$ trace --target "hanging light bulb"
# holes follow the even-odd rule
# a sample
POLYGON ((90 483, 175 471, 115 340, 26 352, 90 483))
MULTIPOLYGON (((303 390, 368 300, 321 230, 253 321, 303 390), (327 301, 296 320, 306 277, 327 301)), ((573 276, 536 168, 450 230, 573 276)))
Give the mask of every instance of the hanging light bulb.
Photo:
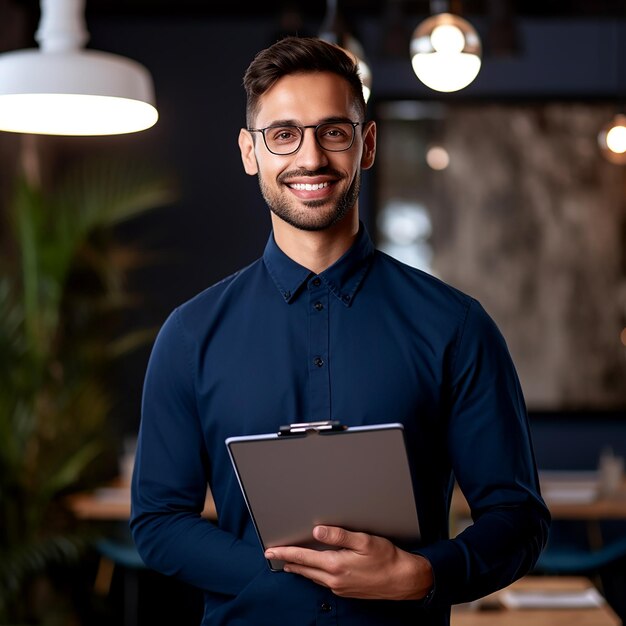
POLYGON ((370 68, 366 61, 363 48, 359 41, 353 36, 347 32, 338 13, 337 6, 337 0, 327 0, 327 11, 319 34, 319 38, 330 43, 340 46, 357 63, 358 71, 361 79, 364 99, 366 104, 371 94, 372 84, 372 73, 370 68))
POLYGON ((414 31, 410 45, 411 60, 414 72, 423 83, 434 90, 444 92, 458 91, 471 83, 477 76, 481 66, 481 43, 478 34, 470 23, 457 15, 445 12, 432 16, 421 23, 414 31))
POLYGON ((0 130, 15 132, 57 135, 104 135, 136 132, 153 126, 159 117, 155 106, 152 80, 146 69, 139 63, 121 56, 83 48, 89 36, 84 23, 84 0, 41 0, 41 20, 36 36, 41 48, 0 54, 0 130))
POLYGON ((371 95, 372 83, 372 74, 368 64, 362 59, 358 59, 357 62, 359 70, 363 87, 363 94, 365 102, 367 103, 371 95))
POLYGON ((359 41, 350 34, 344 36, 342 48, 354 59, 357 64, 359 74, 361 79, 364 99, 366 103, 367 103, 371 94, 372 84, 372 73, 370 68, 365 59, 365 55, 362 47, 359 41))
POLYGON ((613 163, 620 164, 626 164, 626 115, 619 113, 602 129, 598 135, 598 142, 603 155, 608 160, 613 163))
POLYGON ((626 66, 623 62, 626 49, 624 38, 626 31, 619 33, 623 28, 616 22, 613 26, 613 45, 616 55, 615 69, 616 73, 616 88, 620 102, 618 113, 600 131, 598 135, 598 142, 603 156, 610 162, 621 165, 626 164, 626 116, 624 112, 626 97, 624 90, 626 86, 626 76, 624 72, 626 66))

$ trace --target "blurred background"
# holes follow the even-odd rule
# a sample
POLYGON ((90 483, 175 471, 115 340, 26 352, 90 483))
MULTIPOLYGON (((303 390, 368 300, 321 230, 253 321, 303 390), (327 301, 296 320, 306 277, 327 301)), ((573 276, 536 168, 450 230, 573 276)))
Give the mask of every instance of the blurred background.
MULTIPOLYGON (((0 355, 3 373, 0 385, 0 588, 0 624, 199 623, 200 601, 196 592, 144 569, 127 537, 127 482, 139 423, 142 380, 155 332, 175 306, 262 255, 271 224, 255 180, 243 174, 237 143, 238 130, 246 123, 242 75, 257 51, 287 34, 335 36, 366 63, 371 74, 369 117, 379 125, 378 159, 365 176, 361 201, 362 219, 379 248, 477 297, 500 326, 517 365, 528 406, 539 467, 547 478, 561 479, 553 493, 555 505, 593 504, 610 496, 617 508, 566 513, 555 525, 554 554, 574 561, 545 561, 536 573, 588 575, 624 619, 626 498, 623 482, 623 458, 626 454, 626 158, 607 151, 599 140, 626 103, 626 0, 468 0, 448 3, 411 0, 270 1, 259 3, 194 0, 86 0, 88 47, 138 60, 152 75, 159 118, 154 127, 130 135, 73 137, 0 131, 0 355), (411 64, 411 43, 417 26, 442 10, 463 16, 480 36, 482 65, 473 82, 455 92, 439 92, 420 81, 411 64)), ((42 10, 35 0, 0 0, 0 54, 33 47, 42 10)))

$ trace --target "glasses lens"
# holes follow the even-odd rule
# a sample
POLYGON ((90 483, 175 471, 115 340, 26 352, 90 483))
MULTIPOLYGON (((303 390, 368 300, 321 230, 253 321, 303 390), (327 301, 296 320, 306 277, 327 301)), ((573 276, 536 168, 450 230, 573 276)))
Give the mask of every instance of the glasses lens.
POLYGON ((301 143, 302 131, 296 126, 276 126, 267 128, 264 133, 268 149, 275 154, 289 154, 296 151, 301 143))
POLYGON ((320 145, 325 149, 331 151, 340 151, 347 150, 352 144, 354 136, 354 127, 351 123, 343 122, 337 122, 335 123, 329 123, 320 125, 317 129, 317 139, 320 145))

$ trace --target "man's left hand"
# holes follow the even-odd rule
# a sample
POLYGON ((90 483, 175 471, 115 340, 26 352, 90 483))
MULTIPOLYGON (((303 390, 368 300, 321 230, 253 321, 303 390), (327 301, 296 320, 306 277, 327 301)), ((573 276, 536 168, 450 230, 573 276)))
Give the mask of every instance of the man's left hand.
POLYGON ((284 571, 303 576, 318 584, 330 588, 333 593, 339 596, 365 599, 414 600, 423 598, 433 586, 433 577, 431 565, 424 557, 401 550, 385 538, 358 532, 351 532, 341 528, 329 526, 316 526, 312 533, 316 540, 336 549, 322 551, 297 547, 274 547, 265 551, 265 558, 285 561, 284 571))

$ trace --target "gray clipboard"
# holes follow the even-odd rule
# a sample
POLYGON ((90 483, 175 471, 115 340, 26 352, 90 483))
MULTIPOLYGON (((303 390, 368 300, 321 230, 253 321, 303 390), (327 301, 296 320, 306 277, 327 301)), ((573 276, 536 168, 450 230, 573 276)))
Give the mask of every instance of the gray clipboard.
MULTIPOLYGON (((419 525, 402 424, 395 423, 350 427, 332 421, 289 425, 282 427, 278 433, 227 438, 226 443, 234 469, 263 550, 276 546, 295 545, 317 549, 329 549, 312 539, 312 528, 318 524, 327 524, 386 537, 400 547, 416 546, 420 536, 419 525)), ((273 572, 282 570, 282 561, 268 561, 273 572)))

